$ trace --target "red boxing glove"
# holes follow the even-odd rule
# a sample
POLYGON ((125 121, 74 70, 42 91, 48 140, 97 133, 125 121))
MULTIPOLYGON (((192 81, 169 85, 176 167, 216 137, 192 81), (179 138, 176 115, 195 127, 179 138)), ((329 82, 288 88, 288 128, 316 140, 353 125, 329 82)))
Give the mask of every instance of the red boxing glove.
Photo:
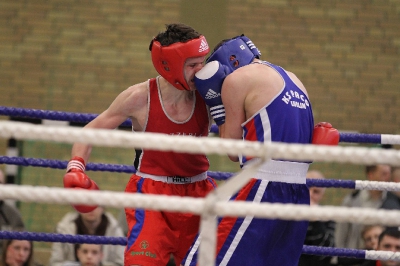
POLYGON ((321 122, 316 125, 315 126, 313 131, 312 144, 321 145, 338 145, 340 137, 339 131, 337 129, 333 128, 331 124, 327 122, 321 122))
MULTIPOLYGON (((85 189, 92 190, 99 190, 97 184, 92 180, 84 173, 85 167, 85 163, 83 158, 75 156, 69 162, 67 168, 67 172, 64 176, 63 182, 65 188, 85 189)), ((72 206, 80 213, 85 213, 90 212, 97 208, 97 206, 77 205, 72 206)))

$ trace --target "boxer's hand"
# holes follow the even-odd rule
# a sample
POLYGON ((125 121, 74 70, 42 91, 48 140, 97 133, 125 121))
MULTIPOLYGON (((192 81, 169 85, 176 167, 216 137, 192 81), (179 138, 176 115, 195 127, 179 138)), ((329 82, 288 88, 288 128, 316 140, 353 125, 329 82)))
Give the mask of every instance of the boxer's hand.
POLYGON ((222 125, 225 121, 225 109, 222 102, 221 95, 221 91, 223 82, 226 76, 230 74, 230 70, 225 66, 221 64, 217 61, 211 61, 204 66, 200 71, 195 74, 194 81, 197 89, 207 105, 210 107, 210 113, 217 125, 222 125))
POLYGON ((333 128, 331 124, 327 122, 321 122, 316 125, 315 126, 313 131, 312 144, 323 145, 338 145, 340 137, 339 131, 337 129, 333 128))
MULTIPOLYGON (((67 168, 67 172, 64 176, 63 182, 65 188, 85 189, 90 190, 99 190, 97 184, 92 180, 84 173, 85 167, 85 163, 83 159, 79 157, 75 156, 69 162, 67 168)), ((84 213, 90 212, 97 208, 97 206, 76 205, 72 206, 79 212, 84 213)))

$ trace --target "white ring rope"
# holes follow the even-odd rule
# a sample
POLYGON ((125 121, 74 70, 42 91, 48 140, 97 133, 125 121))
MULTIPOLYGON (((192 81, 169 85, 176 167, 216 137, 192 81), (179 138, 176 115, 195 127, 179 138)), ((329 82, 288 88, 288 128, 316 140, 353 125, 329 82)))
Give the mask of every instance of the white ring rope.
POLYGON ((400 261, 400 252, 381 251, 371 250, 366 250, 365 253, 365 259, 374 260, 387 260, 400 261))
POLYGON ((400 135, 381 134, 381 144, 400 144, 400 135))
POLYGON ((127 148, 144 148, 156 150, 165 150, 178 152, 212 154, 227 155, 225 154, 237 155, 241 154, 266 159, 309 160, 323 162, 337 162, 342 163, 365 164, 387 163, 393 165, 400 166, 400 151, 357 147, 348 147, 317 145, 273 143, 269 142, 262 143, 258 142, 212 138, 202 138, 187 136, 176 136, 154 133, 146 133, 138 132, 133 134, 129 132, 113 130, 95 129, 88 129, 34 125, 26 123, 5 121, 0 121, 0 137, 22 139, 52 141, 70 143, 80 142, 100 146, 127 148))
MULTIPOLYGON (((195 198, 155 195, 132 194, 119 192, 83 190, 15 185, 0 186, 0 199, 11 199, 58 204, 79 204, 108 206, 120 208, 124 207, 181 212, 188 212, 201 215, 201 229, 200 236, 206 245, 201 244, 199 248, 199 265, 215 265, 214 257, 216 244, 216 216, 233 216, 240 217, 251 216, 270 219, 324 221, 348 222, 366 224, 380 224, 388 226, 398 226, 400 219, 400 211, 349 207, 317 206, 270 203, 259 203, 234 201, 226 201, 227 197, 235 192, 253 176, 254 172, 260 165, 256 163, 240 172, 214 191, 204 198, 195 198)), ((140 148, 181 152, 226 155, 244 155, 258 157, 263 161, 271 159, 281 159, 305 161, 334 162, 360 164, 375 164, 380 163, 400 166, 400 152, 393 150, 382 150, 367 148, 275 143, 269 142, 264 143, 214 138, 202 138, 187 136, 174 136, 152 133, 135 133, 120 131, 34 125, 26 123, 4 121, 0 121, 0 137, 73 143, 78 142, 101 146, 129 148, 140 148)), ((382 189, 400 190, 400 184, 380 184, 384 182, 370 182, 356 181, 356 189, 374 189, 378 187, 382 189)), ((366 253, 366 257, 371 256, 382 256, 382 258, 399 259, 398 254, 385 254, 377 252, 366 253)))
POLYGON ((211 208, 214 214, 220 216, 233 216, 244 217, 249 215, 261 218, 276 218, 288 220, 309 220, 314 221, 318 220, 323 221, 349 222, 365 224, 373 224, 377 223, 389 226, 397 226, 400 222, 400 211, 394 210, 390 210, 349 207, 321 206, 297 205, 292 204, 264 203, 256 204, 251 202, 239 201, 225 201, 215 202, 214 206, 206 206, 205 198, 197 198, 170 196, 154 195, 148 195, 131 193, 104 191, 90 191, 78 189, 68 189, 52 187, 46 187, 19 185, 5 185, 0 187, 0 199, 13 199, 28 202, 37 202, 53 204, 75 204, 98 205, 118 208, 125 207, 188 213, 202 214, 206 207, 211 208))
POLYGON ((362 190, 373 190, 392 191, 400 191, 400 183, 396 182, 392 182, 374 181, 360 180, 356 180, 355 183, 355 189, 362 190))

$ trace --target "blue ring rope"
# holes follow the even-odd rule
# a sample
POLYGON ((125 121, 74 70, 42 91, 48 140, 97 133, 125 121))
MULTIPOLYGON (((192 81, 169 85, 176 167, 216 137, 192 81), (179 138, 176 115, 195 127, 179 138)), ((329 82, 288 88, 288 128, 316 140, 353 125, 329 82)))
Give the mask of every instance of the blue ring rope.
MULTIPOLYGON (((83 113, 79 113, 56 111, 52 111, 35 109, 31 109, 10 107, 0 106, 0 115, 19 117, 27 117, 35 119, 42 119, 73 122, 80 123, 84 124, 89 122, 99 115, 97 114, 83 113)), ((382 144, 381 134, 348 133, 339 132, 340 136, 340 142, 359 143, 369 143, 382 144)), ((218 133, 218 125, 212 124, 210 131, 212 133, 218 133)), ((132 125, 130 120, 126 120, 125 122, 120 125, 123 127, 131 127, 132 125)), ((389 142, 384 144, 390 144, 389 142)))
MULTIPOLYGON (((46 159, 27 158, 21 157, 16 157, 0 156, 0 164, 7 164, 24 166, 28 166, 49 168, 60 169, 64 170, 67 166, 67 161, 52 160, 46 159)), ((356 182, 352 180, 344 180, 322 179, 307 179, 305 183, 309 186, 318 187, 325 187, 344 188, 355 189, 356 185, 356 182)), ((85 166, 87 171, 103 171, 125 173, 129 173, 131 174, 136 173, 136 168, 132 165, 103 164, 99 163, 89 163, 85 166)), ((229 179, 234 173, 212 171, 208 171, 208 175, 216 180, 221 181, 229 179)))
MULTIPOLYGON (((128 239, 124 237, 107 237, 103 236, 83 235, 73 235, 67 234, 47 233, 23 232, 7 231, 0 231, 0 239, 12 239, 33 241, 42 242, 50 242, 73 243, 107 244, 108 245, 126 245, 128 239)), ((333 256, 350 257, 366 259, 365 258, 366 253, 365 250, 347 249, 325 247, 321 247, 304 245, 303 248, 303 254, 326 256, 333 256)))

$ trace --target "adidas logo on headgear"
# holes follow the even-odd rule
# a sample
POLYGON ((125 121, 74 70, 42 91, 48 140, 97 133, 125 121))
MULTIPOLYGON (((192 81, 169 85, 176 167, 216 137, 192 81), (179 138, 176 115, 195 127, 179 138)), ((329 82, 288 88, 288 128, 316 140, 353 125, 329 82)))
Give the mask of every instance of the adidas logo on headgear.
POLYGON ((199 49, 199 52, 202 52, 208 49, 209 47, 207 42, 203 39, 201 42, 199 49))
POLYGON ((251 48, 249 49, 253 49, 256 48, 253 42, 249 40, 248 42, 247 40, 247 45, 251 48))
POLYGON ((220 93, 216 93, 214 90, 210 89, 209 89, 206 94, 205 97, 206 99, 210 99, 215 98, 220 96, 220 93))
POLYGON ((251 40, 248 40, 246 43, 250 49, 256 49, 259 54, 261 55, 261 52, 259 50, 254 44, 251 40))

